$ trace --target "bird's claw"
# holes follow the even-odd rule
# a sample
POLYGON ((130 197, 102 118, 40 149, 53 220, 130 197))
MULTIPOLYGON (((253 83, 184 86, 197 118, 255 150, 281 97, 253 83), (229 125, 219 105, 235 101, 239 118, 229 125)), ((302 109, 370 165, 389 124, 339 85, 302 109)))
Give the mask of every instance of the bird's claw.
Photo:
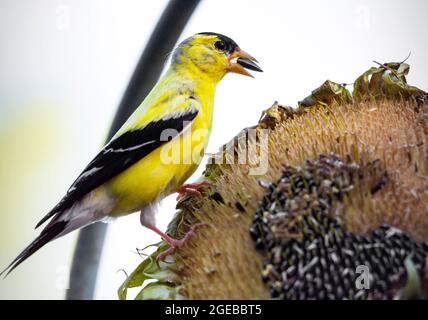
POLYGON ((185 235, 182 239, 177 239, 169 238, 167 242, 170 246, 171 247, 161 253, 157 256, 157 261, 161 261, 165 260, 165 258, 173 254, 176 250, 178 248, 182 247, 190 238, 191 237, 195 235, 195 232, 197 228, 207 225, 206 223, 198 223, 194 225, 191 228, 185 235))
POLYGON ((197 189, 199 189, 203 187, 208 187, 212 185, 207 181, 201 181, 203 182, 198 182, 189 184, 185 184, 178 188, 177 191, 178 194, 176 200, 179 201, 183 199, 184 197, 189 196, 201 196, 201 192, 197 189))

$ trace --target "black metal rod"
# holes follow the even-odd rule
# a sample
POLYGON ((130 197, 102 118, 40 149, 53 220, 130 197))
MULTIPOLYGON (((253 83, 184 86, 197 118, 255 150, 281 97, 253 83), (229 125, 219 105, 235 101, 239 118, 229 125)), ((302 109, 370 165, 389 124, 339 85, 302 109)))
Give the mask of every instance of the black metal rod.
MULTIPOLYGON (((172 51, 180 35, 200 1, 201 0, 170 0, 156 25, 135 69, 115 116, 109 132, 108 139, 110 139, 148 94, 158 79, 162 71, 168 53, 172 51)), ((107 229, 107 224, 97 223, 80 230, 74 254, 70 276, 70 284, 66 294, 66 299, 71 300, 93 299, 97 275, 103 245, 107 229)))

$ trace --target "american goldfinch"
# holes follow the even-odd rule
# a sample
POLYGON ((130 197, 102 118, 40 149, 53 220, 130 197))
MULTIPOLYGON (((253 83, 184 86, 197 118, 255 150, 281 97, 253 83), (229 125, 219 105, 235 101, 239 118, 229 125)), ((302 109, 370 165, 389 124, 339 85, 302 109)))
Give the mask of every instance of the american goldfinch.
POLYGON ((169 254, 183 243, 193 231, 193 228, 182 240, 176 240, 155 227, 154 208, 155 204, 166 196, 177 191, 184 195, 187 191, 194 192, 205 183, 182 185, 198 167, 207 143, 211 129, 215 89, 219 81, 229 72, 252 76, 245 68, 256 71, 262 71, 252 56, 240 49, 236 42, 224 35, 208 32, 197 34, 185 40, 174 50, 169 68, 140 105, 113 137, 76 179, 60 202, 38 223, 36 228, 51 219, 37 238, 17 256, 5 270, 9 273, 35 252, 52 240, 95 222, 140 211, 141 223, 157 233, 170 245, 169 254), (186 152, 186 144, 191 146, 186 152))

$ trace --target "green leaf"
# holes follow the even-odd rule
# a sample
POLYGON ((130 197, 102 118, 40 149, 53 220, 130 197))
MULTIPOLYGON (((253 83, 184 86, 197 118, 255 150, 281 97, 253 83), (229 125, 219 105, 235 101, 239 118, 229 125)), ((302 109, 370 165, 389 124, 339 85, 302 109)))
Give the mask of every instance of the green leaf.
POLYGON ((421 297, 422 296, 421 289, 421 283, 419 275, 417 270, 411 258, 411 256, 408 256, 405 260, 404 262, 406 270, 407 276, 407 280, 402 297, 402 299, 417 299, 421 297))
POLYGON ((316 105, 331 105, 335 103, 343 104, 352 102, 352 98, 350 93, 345 86, 331 81, 327 79, 321 86, 316 89, 312 91, 311 95, 310 95, 303 100, 298 102, 299 107, 302 108, 310 107, 316 105))
POLYGON ((365 72, 354 81, 353 93, 353 97, 355 101, 359 102, 360 101, 365 97, 369 96, 370 94, 370 89, 369 85, 370 85, 371 76, 376 73, 379 72, 378 68, 374 67, 371 68, 365 72))
POLYGON ((180 287, 176 287, 165 284, 162 284, 157 282, 153 282, 144 287, 138 294, 135 298, 135 300, 159 300, 184 299, 184 297, 179 294, 180 287))
POLYGON ((370 68, 355 80, 353 91, 353 98, 355 102, 360 102, 366 99, 403 99, 407 100, 413 97, 425 95, 425 92, 413 86, 407 84, 406 76, 409 72, 410 66, 404 62, 398 63, 394 62, 381 64, 376 62, 380 66, 370 68))
POLYGON ((156 245, 159 249, 146 259, 131 273, 118 290, 119 299, 124 300, 127 298, 127 289, 142 286, 146 280, 152 279, 157 280, 161 282, 173 282, 176 276, 173 272, 168 269, 172 262, 157 261, 158 254, 164 251, 168 248, 168 244, 162 242, 156 245))

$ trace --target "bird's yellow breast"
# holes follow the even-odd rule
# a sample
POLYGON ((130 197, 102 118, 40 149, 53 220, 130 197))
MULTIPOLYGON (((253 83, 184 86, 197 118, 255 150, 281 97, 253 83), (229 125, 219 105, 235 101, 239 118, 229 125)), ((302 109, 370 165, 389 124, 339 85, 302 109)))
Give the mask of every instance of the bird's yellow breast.
POLYGON ((214 93, 215 87, 209 84, 202 84, 197 87, 193 88, 195 96, 200 103, 200 109, 197 115, 189 127, 182 133, 149 154, 114 178, 105 185, 111 195, 116 199, 116 204, 110 215, 115 216, 131 213, 159 198, 167 195, 173 192, 187 180, 191 176, 198 166, 208 142, 211 129, 214 93))

